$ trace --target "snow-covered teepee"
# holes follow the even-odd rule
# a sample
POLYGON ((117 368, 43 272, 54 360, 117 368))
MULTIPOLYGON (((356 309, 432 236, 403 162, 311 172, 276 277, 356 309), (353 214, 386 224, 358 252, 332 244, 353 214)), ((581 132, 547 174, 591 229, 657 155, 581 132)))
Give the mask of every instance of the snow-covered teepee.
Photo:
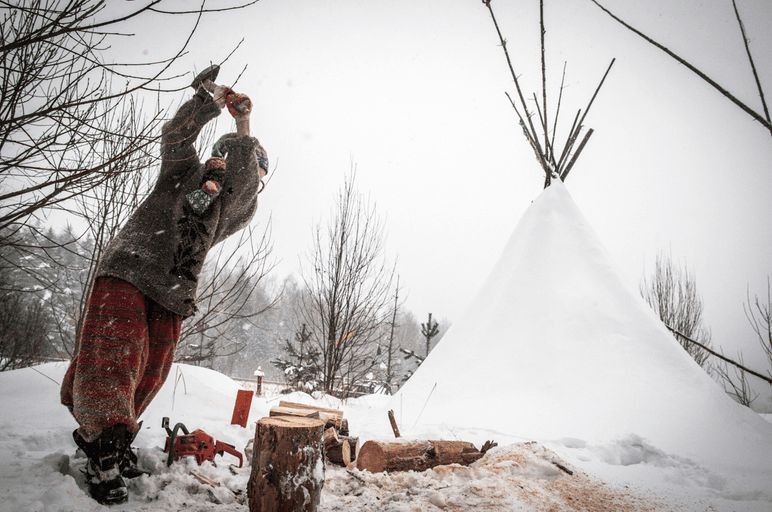
POLYGON ((734 403, 708 375, 692 360, 635 291, 626 283, 595 233, 560 180, 553 180, 523 215, 492 272, 462 318, 454 324, 429 357, 392 400, 390 406, 401 413, 402 425, 420 430, 431 425, 444 425, 450 431, 460 428, 476 428, 539 441, 602 443, 635 435, 661 451, 712 467, 720 466, 731 474, 755 472, 753 468, 769 469, 772 464, 772 426, 751 411, 734 403))

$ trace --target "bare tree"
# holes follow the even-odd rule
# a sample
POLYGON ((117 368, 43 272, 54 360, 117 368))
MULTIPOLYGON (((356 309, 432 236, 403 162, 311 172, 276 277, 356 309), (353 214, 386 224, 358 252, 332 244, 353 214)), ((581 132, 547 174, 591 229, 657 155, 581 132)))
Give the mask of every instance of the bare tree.
MULTIPOLYGON (((210 10, 202 8, 194 11, 162 10, 167 1, 155 0, 130 9, 126 14, 110 16, 106 0, 33 0, 22 2, 0 2, 0 57, 3 63, 0 73, 0 211, 0 229, 23 225, 32 217, 48 213, 65 205, 68 200, 93 189, 118 173, 134 167, 119 163, 135 158, 137 153, 150 154, 149 147, 159 138, 163 111, 159 110, 145 119, 132 115, 136 110, 132 102, 136 92, 151 89, 161 94, 159 84, 172 78, 172 66, 184 53, 201 17, 210 10), (167 58, 158 62, 112 63, 107 61, 106 50, 114 38, 125 35, 118 32, 127 21, 140 17, 180 15, 197 15, 197 23, 167 58), (104 145, 105 140, 124 139, 117 145, 104 145), (113 86, 114 81, 124 85, 113 86)), ((256 0, 232 7, 239 8, 253 4, 256 0)))
POLYGON ((44 305, 36 296, 17 291, 0 292, 0 371, 12 370, 38 364, 45 360, 46 356, 51 354, 49 342, 47 338, 48 332, 49 314, 44 305))
POLYGON ((382 350, 379 345, 377 355, 381 357, 380 370, 383 370, 378 372, 382 377, 380 378, 381 386, 388 394, 392 394, 393 390, 393 386, 398 380, 395 378, 396 368, 401 361, 397 358, 399 345, 398 340, 400 333, 400 323, 398 316, 401 305, 399 298, 399 277, 398 275, 394 293, 394 301, 392 306, 391 319, 387 326, 389 334, 382 350))
POLYGON ((753 402, 760 395, 752 389, 748 376, 748 372, 743 369, 744 361, 742 353, 738 353, 737 360, 740 364, 729 363, 724 360, 719 360, 713 367, 715 373, 715 377, 722 385, 726 393, 732 397, 739 403, 749 408, 753 402), (729 366, 731 364, 734 371, 734 376, 730 375, 729 366))
POLYGON ((667 327, 673 332, 682 346, 706 372, 711 373, 710 352, 689 340, 694 340, 709 348, 711 344, 711 331, 703 325, 702 312, 702 300, 697 292, 695 275, 686 268, 681 268, 674 265, 670 256, 665 257, 661 252, 656 258, 654 272, 650 281, 644 277, 640 286, 641 294, 667 327))
POLYGON ((769 276, 767 279, 767 295, 766 302, 760 300, 757 294, 751 302, 749 289, 747 293, 748 302, 744 305, 744 310, 747 318, 757 336, 758 341, 767 358, 769 365, 768 375, 772 378, 772 287, 769 276))
POLYGON ((768 365, 767 373, 768 377, 758 372, 745 367, 742 353, 738 353, 739 364, 728 361, 734 368, 734 375, 730 375, 727 363, 723 361, 716 365, 716 373, 726 392, 741 404, 749 407, 760 394, 752 389, 748 376, 754 376, 772 385, 772 285, 768 276, 767 283, 767 296, 765 301, 756 294, 751 301, 749 289, 747 293, 747 302, 743 304, 745 314, 767 359, 768 365))
POLYGON ((244 349, 249 342, 236 335, 244 324, 258 325, 258 318, 276 305, 280 297, 280 293, 265 302, 254 301, 266 277, 274 265, 269 260, 272 249, 269 225, 260 236, 255 236, 255 229, 251 226, 243 229, 236 244, 222 243, 207 261, 199 282, 197 302, 198 313, 184 322, 178 345, 177 360, 191 363, 212 365, 215 359, 230 356, 244 349))
POLYGON ((335 209, 325 231, 319 223, 316 227, 313 246, 307 257, 307 266, 302 266, 301 275, 308 292, 302 305, 302 317, 311 332, 311 341, 320 353, 323 374, 322 387, 325 392, 341 391, 345 396, 352 392, 355 388, 376 365, 375 351, 388 323, 391 311, 391 291, 395 270, 385 260, 383 225, 377 216, 375 210, 355 188, 353 171, 346 179, 337 197, 335 209))
MULTIPOLYGON (((12 247, 0 246, 0 371, 11 370, 39 363, 51 353, 48 338, 50 315, 39 295, 33 292, 20 289, 12 283, 20 276, 14 275, 18 272, 16 262, 18 255, 12 247)), ((15 234, 16 243, 23 243, 19 234, 15 234)))

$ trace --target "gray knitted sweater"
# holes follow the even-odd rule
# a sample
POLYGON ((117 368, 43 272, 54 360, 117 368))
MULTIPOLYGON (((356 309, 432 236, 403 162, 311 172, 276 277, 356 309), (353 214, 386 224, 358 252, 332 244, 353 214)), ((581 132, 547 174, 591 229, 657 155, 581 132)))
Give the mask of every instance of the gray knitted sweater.
POLYGON ((211 247, 248 225, 257 208, 257 193, 260 181, 259 168, 267 172, 268 162, 265 151, 255 138, 233 134, 223 143, 227 154, 225 171, 206 171, 195 150, 194 144, 203 126, 222 112, 209 94, 200 89, 194 97, 181 106, 175 117, 163 125, 161 149, 162 162, 159 176, 153 190, 107 247, 99 266, 98 276, 112 276, 129 282, 145 295, 174 313, 187 317, 196 313, 195 301, 198 278, 207 254, 211 247), (208 208, 200 214, 195 213, 186 196, 201 187, 210 178, 220 183, 220 193, 208 208))

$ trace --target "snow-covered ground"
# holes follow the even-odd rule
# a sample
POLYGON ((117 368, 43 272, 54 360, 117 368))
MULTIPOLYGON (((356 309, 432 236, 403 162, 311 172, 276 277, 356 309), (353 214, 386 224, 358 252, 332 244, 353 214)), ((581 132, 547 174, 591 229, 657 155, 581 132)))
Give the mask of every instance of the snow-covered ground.
MULTIPOLYGON (((661 451, 641 439, 631 438, 595 444, 544 442, 480 428, 413 432, 427 438, 470 440, 480 447, 483 439, 494 439, 500 444, 470 468, 458 466, 441 467, 421 473, 373 474, 328 466, 320 511, 502 511, 705 511, 771 511, 772 501, 767 493, 722 491, 726 476, 661 451), (573 470, 573 477, 560 470, 554 461, 573 470)), ((136 441, 141 465, 155 474, 130 481, 130 501, 107 508, 89 499, 80 471, 85 461, 76 458, 71 434, 76 425, 65 408, 58 404, 58 385, 66 369, 60 362, 0 374, 0 489, 0 512, 126 511, 248 511, 245 496, 250 467, 238 468, 238 460, 230 455, 216 457, 217 467, 205 462, 200 468, 191 457, 166 467, 162 447, 167 435, 160 422, 168 415, 172 423, 182 422, 190 429, 200 428, 217 439, 235 445, 241 452, 254 433, 254 423, 278 403, 279 396, 254 398, 247 429, 229 424, 239 385, 219 373, 196 367, 176 365, 169 380, 146 413, 143 428, 136 441), (189 474, 194 470, 222 484, 217 488, 201 483, 189 474), (71 458, 69 470, 59 472, 65 456, 71 458)), ((372 395, 342 403, 328 396, 317 400, 307 395, 295 394, 280 398, 342 409, 353 433, 362 440, 393 437, 386 413, 389 397, 372 395)), ((514 426, 518 415, 511 413, 514 426)))
MULTIPOLYGON (((334 398, 293 394, 280 398, 342 409, 353 434, 362 440, 394 438, 386 413, 393 409, 405 438, 463 440, 480 447, 487 439, 499 444, 470 467, 446 466, 419 473, 373 474, 328 466, 320 510, 325 511, 653 511, 772 512, 772 423, 731 401, 678 345, 635 294, 624 287, 608 255, 560 182, 542 193, 525 214, 495 269, 463 319, 458 320, 417 372, 395 396, 369 395, 342 403, 334 398)), ((254 426, 280 399, 279 395, 254 398, 247 428, 229 425, 239 385, 227 377, 206 369, 176 364, 168 381, 144 415, 143 429, 135 442, 141 465, 154 473, 131 481, 129 502, 109 508, 114 510, 177 511, 246 511, 245 489, 250 469, 228 455, 199 467, 190 457, 167 468, 162 450, 167 432, 160 426, 164 416, 243 450, 254 433, 254 426), (199 482, 190 472, 197 472, 221 484, 217 487, 199 482)), ((62 362, 0 374, 0 512, 45 512, 106 510, 88 497, 71 434, 77 425, 58 401, 60 384, 66 368, 62 362)))

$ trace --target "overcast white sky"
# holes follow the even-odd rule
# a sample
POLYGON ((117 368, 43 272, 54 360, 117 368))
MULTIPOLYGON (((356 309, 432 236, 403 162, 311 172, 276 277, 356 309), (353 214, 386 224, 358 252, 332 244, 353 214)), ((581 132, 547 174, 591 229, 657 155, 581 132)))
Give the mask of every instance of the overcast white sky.
MULTIPOLYGON (((265 147, 276 170, 260 201, 256 225, 272 216, 275 254, 282 260, 276 272, 279 279, 297 270, 299 255, 310 246, 313 223, 327 218, 335 195, 354 161, 360 190, 369 196, 386 222, 388 256, 396 259, 408 306, 422 322, 429 311, 437 318, 458 319, 492 268, 524 210, 541 191, 543 178, 504 92, 515 93, 489 12, 480 0, 263 0, 246 11, 208 18, 193 41, 184 63, 198 70, 225 57, 243 37, 244 43, 222 70, 219 81, 230 84, 247 65, 235 89, 249 94, 255 104, 251 129, 265 147)), ((585 124, 596 131, 565 184, 634 288, 659 251, 670 251, 675 260, 692 268, 705 303, 705 322, 713 329, 714 343, 732 355, 742 346, 747 364, 763 365, 742 309, 748 285, 752 294, 766 294, 766 276, 772 273, 772 200, 772 135, 683 67, 615 23, 588 0, 546 0, 548 90, 554 110, 563 63, 568 63, 558 140, 564 140, 576 110, 585 106, 612 57, 618 59, 585 124)), ((604 5, 707 72, 752 107, 761 109, 730 0, 605 0, 604 5)), ((538 0, 492 0, 524 91, 529 95, 540 88, 538 0)), ((763 83, 772 91, 772 3, 765 0, 738 0, 763 83)), ((168 56, 176 32, 188 29, 193 19, 166 18, 159 24, 146 17, 131 44, 131 55, 147 60, 168 56)), ((224 116, 219 130, 229 128, 224 116)))

